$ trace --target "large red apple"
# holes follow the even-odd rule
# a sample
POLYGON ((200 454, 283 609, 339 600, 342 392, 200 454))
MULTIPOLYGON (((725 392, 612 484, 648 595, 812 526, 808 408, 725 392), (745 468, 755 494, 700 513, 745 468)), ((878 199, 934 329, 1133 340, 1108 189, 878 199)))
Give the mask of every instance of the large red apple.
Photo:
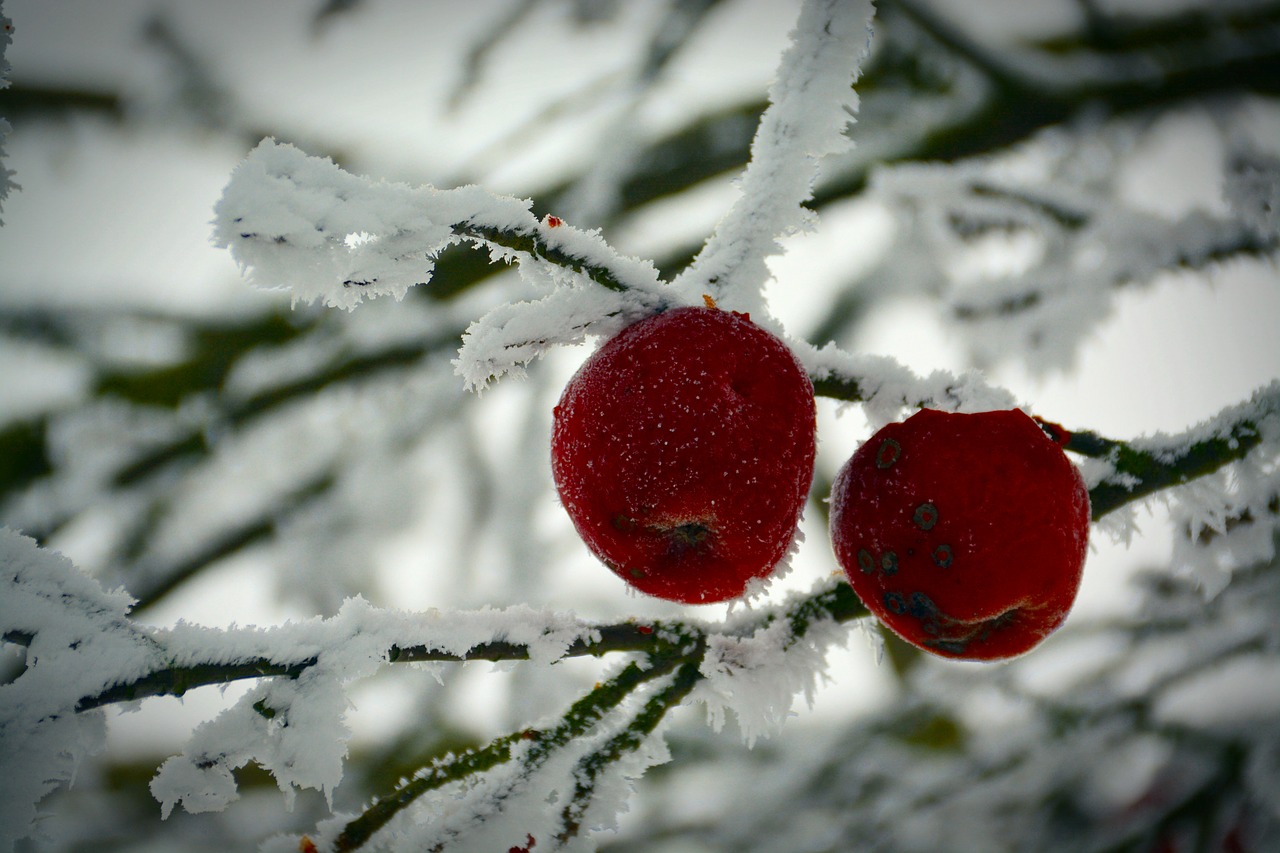
POLYGON ((817 435, 812 383, 787 345, 740 313, 699 307, 670 310, 629 326, 594 352, 568 384, 555 408, 551 452, 553 477, 562 502, 587 547, 626 583, 650 595, 685 603, 709 603, 741 596, 751 581, 768 577, 789 551, 812 480, 817 435))
POLYGON ((861 446, 840 471, 832 492, 831 536, 836 555, 855 591, 884 624, 909 643, 944 657, 989 660, 1014 656, 1033 648, 1062 623, 1076 598, 1086 554, 1090 511, 1087 489, 1077 469, 1039 425, 1020 410, 957 414, 922 409, 904 422, 887 425, 861 446))

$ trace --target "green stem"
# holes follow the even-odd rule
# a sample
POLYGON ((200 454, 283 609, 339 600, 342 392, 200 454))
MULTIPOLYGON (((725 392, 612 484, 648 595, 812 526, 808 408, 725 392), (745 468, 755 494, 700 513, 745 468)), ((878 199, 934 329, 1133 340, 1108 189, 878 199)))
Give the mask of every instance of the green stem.
MULTIPOLYGON (((262 658, 226 663, 203 662, 184 666, 173 666, 153 671, 131 681, 110 686, 101 693, 82 698, 76 707, 79 712, 111 704, 158 696, 181 696, 192 688, 252 678, 281 677, 296 678, 319 661, 315 655, 290 661, 262 658)), ((593 639, 579 638, 569 645, 564 657, 601 656, 614 652, 633 651, 653 651, 658 645, 654 639, 657 627, 629 622, 601 626, 592 629, 593 639)), ((529 645, 504 641, 494 641, 479 644, 461 655, 427 646, 392 646, 387 655, 389 662, 446 662, 526 660, 530 657, 529 645)), ((32 637, 21 632, 8 632, 3 638, 8 642, 29 646, 32 637)))
POLYGON ((348 853, 362 846, 393 818, 424 794, 512 760, 514 745, 523 742, 531 743, 522 760, 527 775, 541 765, 558 749, 587 731, 642 684, 667 674, 681 662, 682 658, 673 656, 655 660, 646 667, 633 660, 615 677, 599 685, 573 704, 555 727, 542 731, 530 729, 514 732, 498 739, 481 749, 433 766, 402 785, 392 794, 377 801, 360 816, 346 825, 333 846, 335 853, 348 853))
POLYGON ((665 717, 666 713, 684 700, 703 676, 697 662, 692 661, 682 665, 666 688, 652 696, 627 727, 607 741, 604 745, 581 760, 574 774, 576 781, 574 793, 562 813, 562 830, 556 838, 561 846, 580 832, 582 820, 593 796, 598 778, 607 767, 640 748, 665 717))
POLYGON ((455 230, 466 236, 546 260, 557 265, 584 275, 605 288, 617 292, 626 292, 630 289, 616 273, 607 267, 592 263, 583 257, 575 255, 562 248, 547 243, 536 232, 523 230, 502 230, 494 227, 465 222, 454 226, 455 230))
POLYGON ((1091 432, 1073 433, 1065 448, 1087 456, 1105 459, 1114 467, 1114 474, 1090 490, 1092 517, 1096 520, 1121 507, 1167 488, 1178 486, 1215 472, 1229 464, 1242 459, 1262 443, 1261 420, 1280 411, 1280 395, 1272 394, 1269 400, 1263 399, 1257 410, 1239 418, 1214 435, 1180 444, 1171 443, 1163 447, 1146 447, 1105 438, 1091 432))

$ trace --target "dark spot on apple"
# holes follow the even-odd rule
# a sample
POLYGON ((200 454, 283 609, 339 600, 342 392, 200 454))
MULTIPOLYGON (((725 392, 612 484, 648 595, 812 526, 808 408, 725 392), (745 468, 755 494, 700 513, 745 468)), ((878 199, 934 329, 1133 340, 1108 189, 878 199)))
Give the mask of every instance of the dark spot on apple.
POLYGON ((918 506, 914 513, 913 520, 920 529, 927 531, 933 528, 936 524, 938 520, 938 511, 934 504, 927 502, 918 506))
POLYGON ((967 640, 943 639, 927 640, 925 644, 929 648, 945 654, 956 655, 964 654, 968 645, 967 640))
POLYGON ((637 526, 635 520, 622 513, 618 513, 613 516, 611 520, 611 524, 616 530, 626 533, 633 532, 637 526))
POLYGON ((863 548, 857 552, 857 559, 860 570, 865 574, 869 574, 873 572, 875 568, 875 562, 873 556, 867 549, 863 548))
POLYGON ((902 595, 896 592, 889 592, 884 595, 883 599, 885 607, 891 612, 895 614, 901 614, 905 612, 907 608, 906 603, 902 595))
POLYGON ((888 551, 881 557, 881 567, 886 575, 893 575, 897 573, 899 566, 898 558, 896 553, 892 551, 888 551))
POLYGON ((1019 608, 1013 607, 982 623, 982 631, 979 639, 985 640, 994 632, 1005 628, 1009 626, 1016 620, 1016 616, 1019 608))
POLYGON ((891 438, 887 438, 881 443, 875 459, 875 464, 878 469, 886 469, 890 467, 898 460, 902 449, 900 443, 891 438))
POLYGON ((908 612, 913 616, 920 619, 936 616, 938 613, 938 608, 929 597, 920 592, 916 592, 911 594, 909 602, 908 612))
POLYGON ((936 565, 942 568, 947 568, 954 562, 954 556, 951 546, 947 544, 940 544, 932 553, 932 557, 936 565))

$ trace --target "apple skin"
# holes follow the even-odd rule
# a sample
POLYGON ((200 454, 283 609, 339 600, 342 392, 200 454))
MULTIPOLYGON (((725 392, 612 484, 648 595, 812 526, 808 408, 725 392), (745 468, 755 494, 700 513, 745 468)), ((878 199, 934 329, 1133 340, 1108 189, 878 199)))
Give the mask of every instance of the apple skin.
POLYGON ((673 309, 633 324, 599 347, 568 383, 554 412, 551 451, 552 474, 562 503, 585 544, 611 570, 638 591, 681 603, 711 603, 741 596, 751 581, 768 577, 789 551, 812 482, 816 444, 816 414, 811 380, 785 343, 741 314, 708 306, 673 309))
POLYGON ((956 414, 924 409, 900 423, 889 424, 862 445, 839 472, 832 491, 830 527, 834 552, 856 594, 887 627, 914 646, 947 658, 993 661, 1022 654, 1037 645, 1065 620, 1078 591, 1086 555, 1090 515, 1089 495, 1079 471, 1033 419, 1018 410, 956 414))

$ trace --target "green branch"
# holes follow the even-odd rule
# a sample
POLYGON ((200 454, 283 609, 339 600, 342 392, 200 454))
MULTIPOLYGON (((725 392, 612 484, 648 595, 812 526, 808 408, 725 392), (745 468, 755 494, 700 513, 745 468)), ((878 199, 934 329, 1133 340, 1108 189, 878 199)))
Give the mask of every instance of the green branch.
POLYGON ((581 831, 582 821, 594 795, 598 778, 608 767, 626 755, 639 749, 665 717, 666 713, 684 700, 703 676, 696 662, 691 661, 682 665, 668 686, 651 697, 642 709, 622 731, 612 737, 602 747, 581 759, 573 774, 576 781, 574 792, 561 813, 562 829, 557 836, 557 844, 562 845, 581 831))
POLYGON ((631 289, 618 274, 607 266, 595 263, 586 258, 572 253, 561 247, 549 244, 534 231, 519 229, 504 230, 495 227, 468 222, 453 225, 454 230, 462 236, 482 241, 542 259, 585 276, 607 289, 621 293, 631 289))
POLYGON ((1196 438, 1127 443, 1103 437, 1091 431, 1072 432, 1065 449, 1090 457, 1103 459, 1113 466, 1113 473, 1090 491, 1092 513, 1095 520, 1127 504, 1215 472, 1245 457, 1263 443, 1262 420, 1280 414, 1280 384, 1275 384, 1255 395, 1253 403, 1237 408, 1233 418, 1229 412, 1225 421, 1215 433, 1196 438))
POLYGON ((76 705, 76 711, 81 712, 108 705, 158 696, 183 696, 189 689, 215 684, 225 684, 250 678, 281 677, 296 678, 319 661, 315 656, 293 661, 277 661, 266 658, 259 658, 229 663, 204 662, 190 665, 166 667, 132 681, 113 685, 100 693, 82 698, 76 705))
MULTIPOLYGON (((1073 431, 1065 446, 1066 450, 1088 457, 1104 459, 1113 466, 1114 472, 1090 491, 1092 516, 1095 521, 1115 510, 1165 489, 1179 486, 1217 471, 1244 458, 1262 443, 1261 421, 1280 413, 1280 384, 1274 384, 1255 394, 1254 401, 1223 413, 1224 424, 1213 434, 1202 437, 1170 438, 1158 442, 1126 442, 1108 438, 1087 430, 1073 431)), ((857 377, 830 375, 812 379, 816 395, 848 402, 866 402, 870 397, 857 377)), ((903 400, 904 405, 915 408, 927 407, 935 401, 921 398, 903 400)))
MULTIPOLYGON (((131 681, 112 685, 100 693, 82 698, 77 705, 78 712, 113 704, 160 696, 181 696, 195 687, 229 683, 250 678, 279 677, 295 678, 319 662, 319 657, 312 655, 289 661, 261 658, 221 663, 205 662, 159 669, 131 681)), ((591 627, 592 640, 580 638, 569 645, 564 657, 601 656, 611 653, 629 651, 653 651, 659 646, 654 637, 659 631, 668 632, 658 622, 653 626, 630 622, 591 627)), ((528 660, 530 656, 529 645, 504 641, 494 641, 479 644, 461 655, 426 646, 392 646, 387 653, 387 662, 447 662, 528 660)), ((4 635, 5 641, 29 646, 32 637, 22 632, 9 632, 4 635)))
MULTIPOLYGON (((334 844, 335 853, 347 853, 364 845, 380 829, 424 794, 513 760, 516 744, 530 743, 521 759, 526 777, 537 769, 557 750, 584 734, 637 688, 668 673, 684 660, 679 655, 649 660, 645 666, 633 661, 616 676, 596 687, 572 705, 556 726, 545 730, 524 729, 499 738, 482 748, 434 764, 403 784, 393 793, 376 801, 362 814, 346 825, 334 844)), ((700 646, 696 653, 700 657, 702 650, 700 646)))

